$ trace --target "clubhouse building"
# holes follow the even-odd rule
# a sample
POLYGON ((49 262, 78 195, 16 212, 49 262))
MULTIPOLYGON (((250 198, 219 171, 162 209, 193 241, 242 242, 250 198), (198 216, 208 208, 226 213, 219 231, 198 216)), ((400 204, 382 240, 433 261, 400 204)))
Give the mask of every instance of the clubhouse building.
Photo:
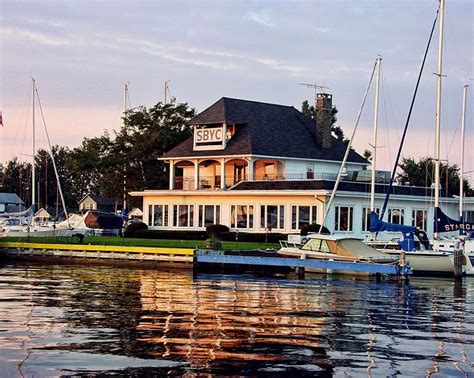
MULTIPOLYGON (((223 224, 234 230, 259 233, 263 232, 298 233, 304 225, 322 222, 347 145, 331 135, 332 109, 332 94, 318 93, 316 101, 316 123, 293 107, 223 97, 190 121, 194 135, 161 157, 169 166, 169 188, 165 190, 148 190, 130 193, 143 198, 143 221, 152 229, 181 230, 203 230, 210 224, 223 224)), ((364 237, 368 235, 368 223, 370 184, 369 162, 351 149, 337 194, 324 225, 332 232, 364 237)), ((433 188, 406 186, 394 186, 385 219, 394 223, 418 226, 433 235, 433 188)), ((388 186, 389 174, 378 171, 376 189, 376 207, 381 208, 388 186)), ((441 205, 447 215, 457 219, 459 198, 442 196, 441 205)), ((467 220, 472 219, 474 203, 469 197, 465 202, 467 220)))

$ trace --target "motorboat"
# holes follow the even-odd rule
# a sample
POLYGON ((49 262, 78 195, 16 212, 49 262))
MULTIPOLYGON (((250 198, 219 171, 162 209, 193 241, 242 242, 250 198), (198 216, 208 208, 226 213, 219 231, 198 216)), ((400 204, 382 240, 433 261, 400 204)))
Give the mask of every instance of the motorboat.
MULTIPOLYGON (((360 239, 354 237, 350 237, 321 234, 309 234, 306 243, 299 245, 281 241, 281 248, 277 251, 278 255, 285 257, 346 262, 384 264, 390 264, 395 265, 400 263, 400 256, 389 256, 367 245, 360 239)), ((327 270, 312 269, 308 269, 308 271, 327 273, 327 270)), ((347 273, 344 270, 340 273, 347 273)))

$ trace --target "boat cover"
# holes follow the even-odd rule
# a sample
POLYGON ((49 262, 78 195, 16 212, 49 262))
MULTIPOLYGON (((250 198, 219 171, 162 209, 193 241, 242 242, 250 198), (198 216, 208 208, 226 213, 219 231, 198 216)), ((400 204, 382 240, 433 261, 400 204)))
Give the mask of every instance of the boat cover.
POLYGON ((123 218, 112 213, 102 212, 103 211, 90 210, 86 216, 84 222, 87 227, 95 229, 120 229, 123 225, 123 218))
POLYGON ((435 208, 434 228, 434 232, 437 233, 457 231, 466 232, 470 232, 474 231, 474 223, 465 222, 462 220, 455 220, 449 217, 438 207, 435 208))
POLYGON ((412 233, 416 232, 416 227, 412 226, 403 225, 395 224, 387 222, 380 220, 378 214, 374 212, 370 212, 370 232, 374 233, 383 231, 396 232, 408 233, 412 233))
POLYGON ((367 258, 387 255, 367 245, 358 239, 345 238, 340 240, 336 241, 336 251, 332 253, 342 256, 361 257, 367 258))

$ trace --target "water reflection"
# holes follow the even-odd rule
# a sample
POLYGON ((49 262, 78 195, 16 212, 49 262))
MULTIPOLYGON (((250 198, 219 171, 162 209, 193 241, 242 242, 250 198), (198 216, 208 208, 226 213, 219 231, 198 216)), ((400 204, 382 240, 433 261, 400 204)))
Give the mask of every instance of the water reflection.
POLYGON ((458 284, 446 279, 412 279, 410 286, 343 279, 328 279, 316 276, 302 281, 267 277, 208 275, 194 277, 186 272, 97 267, 54 266, 14 263, 0 269, 0 376, 51 376, 78 374, 112 373, 162 375, 224 374, 229 375, 385 376, 390 375, 418 376, 441 375, 468 376, 474 374, 474 297, 471 278, 458 284))

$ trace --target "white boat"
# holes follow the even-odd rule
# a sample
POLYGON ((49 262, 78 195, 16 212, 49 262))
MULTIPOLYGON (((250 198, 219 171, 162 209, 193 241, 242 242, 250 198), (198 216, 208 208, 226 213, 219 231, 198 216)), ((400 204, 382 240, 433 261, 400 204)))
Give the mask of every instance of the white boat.
MULTIPOLYGON (((280 242, 282 247, 276 252, 282 256, 295 258, 321 260, 362 263, 387 264, 399 264, 400 261, 399 256, 389 256, 363 243, 361 239, 350 237, 320 234, 310 234, 306 243, 301 246, 284 242, 280 242)), ((311 272, 328 273, 327 269, 306 269, 311 272)), ((346 273, 355 274, 354 272, 338 271, 338 273, 346 273)))

